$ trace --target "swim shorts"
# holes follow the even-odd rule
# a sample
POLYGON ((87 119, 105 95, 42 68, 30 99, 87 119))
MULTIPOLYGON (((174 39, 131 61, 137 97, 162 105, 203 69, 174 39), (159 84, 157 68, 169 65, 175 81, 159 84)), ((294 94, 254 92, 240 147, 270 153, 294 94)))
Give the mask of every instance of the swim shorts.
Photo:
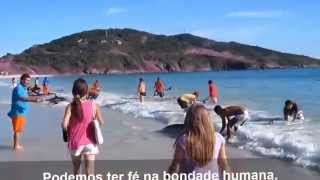
POLYGON ((26 117, 24 116, 16 116, 12 118, 13 131, 16 133, 18 133, 23 132, 25 127, 26 121, 26 117))
POLYGON ((140 92, 141 97, 142 96, 146 96, 146 92, 140 92))
POLYGON ((86 155, 95 155, 99 153, 99 150, 97 145, 92 144, 89 144, 85 145, 81 145, 75 150, 70 150, 71 155, 75 156, 86 155))

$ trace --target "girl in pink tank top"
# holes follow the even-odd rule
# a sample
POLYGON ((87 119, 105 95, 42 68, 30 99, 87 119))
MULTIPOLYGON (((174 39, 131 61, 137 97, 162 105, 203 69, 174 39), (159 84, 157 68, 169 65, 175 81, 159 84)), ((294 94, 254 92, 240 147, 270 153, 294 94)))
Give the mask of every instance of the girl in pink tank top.
POLYGON ((74 174, 79 174, 80 172, 81 159, 84 158, 85 159, 86 167, 85 172, 87 175, 94 174, 94 165, 95 155, 99 152, 97 144, 95 137, 95 130, 93 122, 95 116, 102 125, 104 123, 99 106, 94 103, 93 101, 87 100, 88 90, 88 86, 85 80, 80 78, 76 80, 73 85, 72 93, 74 97, 73 102, 69 104, 66 108, 64 118, 62 124, 62 128, 68 131, 68 148, 70 152, 72 158, 74 169, 74 174))
POLYGON ((83 115, 82 119, 80 119, 74 116, 71 116, 69 123, 68 130, 69 141, 68 142, 68 148, 72 151, 77 150, 80 146, 87 145, 91 144, 96 145, 94 126, 92 122, 93 122, 93 107, 94 105, 92 101, 88 100, 84 100, 81 104, 83 115))

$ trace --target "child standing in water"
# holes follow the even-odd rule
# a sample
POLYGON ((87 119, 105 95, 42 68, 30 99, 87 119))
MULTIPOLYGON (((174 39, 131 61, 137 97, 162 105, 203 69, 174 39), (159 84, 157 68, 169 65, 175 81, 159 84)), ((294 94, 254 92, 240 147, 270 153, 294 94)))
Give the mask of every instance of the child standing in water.
POLYGON ((80 172, 81 159, 84 158, 85 162, 85 172, 87 175, 94 174, 94 167, 95 155, 99 153, 97 142, 95 138, 95 131, 93 121, 95 117, 102 125, 104 122, 101 112, 100 107, 91 100, 87 100, 88 90, 88 86, 85 80, 80 78, 74 82, 72 91, 73 97, 73 101, 66 107, 64 116, 62 126, 68 133, 68 148, 70 152, 72 160, 74 174, 79 174, 80 172))

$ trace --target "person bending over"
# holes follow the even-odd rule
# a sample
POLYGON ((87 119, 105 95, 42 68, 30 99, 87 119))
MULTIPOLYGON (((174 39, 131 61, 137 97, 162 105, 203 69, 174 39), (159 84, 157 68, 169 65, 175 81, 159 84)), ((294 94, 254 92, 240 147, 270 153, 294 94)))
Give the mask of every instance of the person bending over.
POLYGON ((200 95, 198 91, 193 92, 195 93, 189 94, 184 94, 177 99, 177 101, 179 105, 182 109, 186 109, 187 108, 194 103, 195 103, 199 96, 200 95))
POLYGON ((235 133, 236 132, 238 128, 239 124, 241 126, 249 119, 249 115, 247 110, 244 107, 240 106, 230 106, 223 108, 219 105, 217 105, 214 109, 214 110, 218 116, 219 115, 222 120, 222 127, 220 131, 221 134, 224 130, 227 125, 227 140, 229 140, 231 136, 231 128, 234 128, 235 133))
POLYGON ((286 100, 285 103, 283 111, 284 116, 284 120, 286 121, 293 120, 291 121, 300 120, 304 120, 303 110, 299 110, 298 105, 294 102, 290 100, 286 100))

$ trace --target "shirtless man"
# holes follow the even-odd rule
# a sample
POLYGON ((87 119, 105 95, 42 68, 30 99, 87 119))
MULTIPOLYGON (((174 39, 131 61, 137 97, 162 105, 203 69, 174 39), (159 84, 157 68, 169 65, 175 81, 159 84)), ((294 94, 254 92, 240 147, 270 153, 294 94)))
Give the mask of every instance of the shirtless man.
POLYGON ((227 125, 227 139, 228 141, 231 136, 231 132, 230 131, 233 126, 236 133, 237 130, 239 125, 241 126, 249 119, 249 115, 247 110, 243 107, 239 106, 231 106, 223 108, 221 106, 217 105, 214 109, 214 110, 218 116, 219 115, 222 120, 222 127, 220 131, 221 134, 224 130, 226 125, 227 125))
POLYGON ((143 103, 144 99, 144 96, 146 96, 146 85, 143 79, 141 78, 140 77, 138 86, 137 90, 139 95, 140 102, 143 103))

